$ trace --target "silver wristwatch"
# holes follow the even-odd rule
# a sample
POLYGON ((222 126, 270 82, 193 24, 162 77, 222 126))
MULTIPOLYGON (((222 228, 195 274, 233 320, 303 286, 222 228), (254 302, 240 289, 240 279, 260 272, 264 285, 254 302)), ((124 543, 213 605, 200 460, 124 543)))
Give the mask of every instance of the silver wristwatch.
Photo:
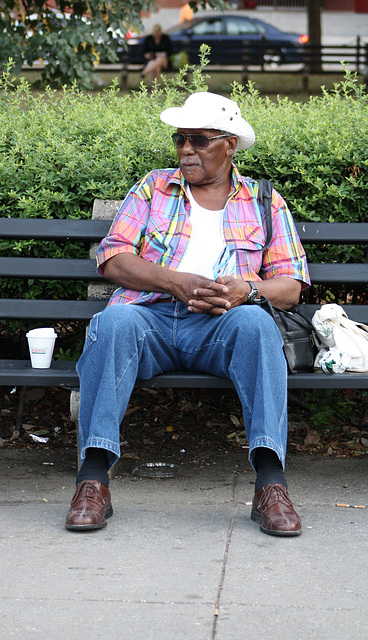
POLYGON ((256 285, 251 281, 246 281, 249 285, 251 289, 251 290, 248 295, 247 299, 247 303, 249 304, 253 304, 258 297, 259 293, 259 291, 256 285))

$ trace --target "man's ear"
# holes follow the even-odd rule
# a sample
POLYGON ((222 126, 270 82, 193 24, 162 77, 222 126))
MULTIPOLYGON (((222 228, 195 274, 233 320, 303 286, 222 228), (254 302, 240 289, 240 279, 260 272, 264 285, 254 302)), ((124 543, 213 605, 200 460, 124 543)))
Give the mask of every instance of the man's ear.
POLYGON ((227 150, 229 153, 229 155, 233 156, 236 150, 237 145, 238 141, 237 137, 234 135, 229 137, 225 140, 227 144, 227 150))

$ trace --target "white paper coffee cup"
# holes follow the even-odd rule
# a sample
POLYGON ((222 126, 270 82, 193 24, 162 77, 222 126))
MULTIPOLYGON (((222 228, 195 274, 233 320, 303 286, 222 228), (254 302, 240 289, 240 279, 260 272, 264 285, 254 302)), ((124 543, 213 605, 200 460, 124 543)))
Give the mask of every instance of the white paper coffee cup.
POLYGON ((33 368, 50 368, 55 342, 57 335, 53 328, 38 328, 30 331, 26 334, 28 341, 31 360, 31 364, 33 368))

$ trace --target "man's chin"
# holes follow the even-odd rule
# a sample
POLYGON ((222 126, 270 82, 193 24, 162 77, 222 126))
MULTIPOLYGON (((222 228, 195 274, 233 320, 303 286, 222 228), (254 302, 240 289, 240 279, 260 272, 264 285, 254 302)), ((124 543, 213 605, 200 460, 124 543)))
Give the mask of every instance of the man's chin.
POLYGON ((182 172, 184 177, 187 181, 188 182, 192 184, 200 184, 202 179, 203 179, 203 174, 198 165, 193 165, 191 166, 182 166, 181 169, 182 172))

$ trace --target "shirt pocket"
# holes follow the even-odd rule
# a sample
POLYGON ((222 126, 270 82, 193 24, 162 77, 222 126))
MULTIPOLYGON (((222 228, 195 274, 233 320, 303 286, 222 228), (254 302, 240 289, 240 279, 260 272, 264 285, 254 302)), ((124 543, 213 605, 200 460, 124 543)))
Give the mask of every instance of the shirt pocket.
POLYGON ((230 230, 225 231, 225 239, 230 248, 238 251, 255 252, 263 251, 265 244, 265 234, 263 228, 260 226, 253 227, 243 226, 236 226, 230 230))
POLYGON ((147 228, 145 234, 145 245, 157 246, 162 248, 167 246, 168 241, 173 234, 173 227, 172 223, 169 219, 165 220, 153 221, 151 218, 148 223, 147 228), (170 226, 170 221, 171 223, 171 229, 170 226))

